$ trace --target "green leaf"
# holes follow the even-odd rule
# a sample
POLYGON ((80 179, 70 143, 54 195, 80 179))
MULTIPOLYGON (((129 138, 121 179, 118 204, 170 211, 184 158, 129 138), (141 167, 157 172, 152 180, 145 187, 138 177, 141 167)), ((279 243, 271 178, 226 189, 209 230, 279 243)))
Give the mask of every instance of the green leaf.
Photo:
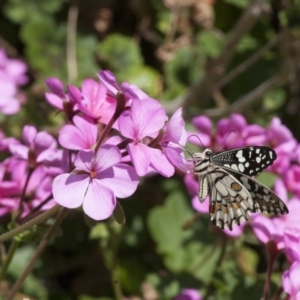
POLYGON ((268 172, 262 172, 264 173, 260 173, 256 178, 256 180, 260 182, 269 188, 271 188, 273 187, 275 182, 278 177, 278 176, 268 172))
POLYGON ((61 9, 61 8, 67 0, 50 0, 52 1, 45 0, 41 0, 37 1, 33 0, 28 0, 24 1, 20 0, 10 0, 7 5, 5 11, 8 17, 15 22, 20 23, 25 22, 31 22, 33 18, 37 18, 42 19, 45 15, 56 12, 61 9), (30 18, 27 17, 30 16, 30 18))
MULTIPOLYGON (((32 246, 25 246, 18 249, 14 255, 8 270, 8 273, 16 279, 19 278, 22 273, 26 267, 33 254, 35 250, 32 246)), ((39 278, 34 276, 33 274, 29 274, 24 283, 22 287, 23 292, 30 295, 34 298, 44 300, 48 299, 48 293, 47 289, 44 284, 39 278)))
POLYGON ((148 226, 151 234, 157 244, 158 252, 163 254, 166 253, 178 252, 176 248, 182 244, 187 238, 191 236, 192 232, 188 230, 183 230, 182 227, 183 223, 192 216, 192 212, 190 208, 187 204, 182 193, 177 191, 168 196, 164 204, 160 206, 155 207, 150 211, 148 219, 148 226))
POLYGON ((134 67, 139 66, 143 64, 143 59, 141 55, 139 47, 135 40, 131 38, 124 36, 120 34, 111 34, 104 40, 99 44, 98 49, 98 53, 103 60, 105 60, 112 70, 128 70, 134 67))
POLYGON ((179 91, 181 91, 181 86, 188 86, 192 83, 196 82, 201 77, 202 71, 202 66, 201 61, 198 56, 196 52, 190 47, 185 47, 179 49, 175 54, 175 58, 165 63, 165 79, 167 83, 168 88, 177 89, 176 85, 179 85, 179 91))
POLYGON ((154 69, 147 66, 141 65, 132 66, 128 69, 121 69, 116 72, 116 75, 120 81, 125 81, 137 86, 151 97, 156 98, 159 96, 162 91, 162 81, 161 77, 158 72, 154 69))
POLYGON ((286 93, 284 89, 282 88, 276 88, 266 93, 263 98, 263 102, 266 109, 270 111, 274 111, 279 109, 284 105, 286 97, 286 93))
POLYGON ((198 35, 197 39, 197 43, 199 47, 199 51, 207 57, 213 58, 217 56, 219 53, 221 49, 222 43, 223 45, 222 41, 219 36, 218 37, 214 31, 203 31, 198 35))
POLYGON ((258 45, 258 44, 257 40, 249 35, 245 36, 240 40, 240 41, 237 47, 237 50, 235 50, 239 53, 242 53, 246 51, 256 49, 258 45))
POLYGON ((249 2, 249 0, 225 0, 223 1, 229 4, 231 4, 239 8, 243 9, 248 6, 249 2))
POLYGON ((122 225, 125 224, 125 216, 124 211, 122 207, 118 201, 115 208, 114 212, 113 210, 113 215, 118 224, 122 225))

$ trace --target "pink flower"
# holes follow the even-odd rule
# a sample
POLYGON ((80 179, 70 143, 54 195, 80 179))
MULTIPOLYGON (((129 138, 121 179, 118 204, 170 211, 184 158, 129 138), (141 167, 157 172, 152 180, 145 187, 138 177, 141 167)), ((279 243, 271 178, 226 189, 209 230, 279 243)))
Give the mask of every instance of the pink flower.
POLYGON ((20 109, 20 102, 17 97, 17 88, 15 84, 15 83, 3 78, 4 79, 0 79, 0 91, 1 95, 0 100, 0 110, 3 114, 8 115, 16 114, 20 109))
POLYGON ((223 119, 217 123, 217 130, 216 139, 219 145, 225 145, 229 149, 240 147, 248 145, 264 145, 267 140, 267 135, 266 130, 262 127, 258 125, 254 124, 252 125, 248 125, 245 119, 242 115, 236 114, 232 114, 229 119, 223 119), (230 133, 231 130, 234 130, 234 132, 230 133))
POLYGON ((204 145, 206 147, 211 147, 212 143, 211 134, 212 136, 212 123, 210 119, 208 117, 204 116, 197 116, 199 117, 195 117, 192 119, 192 123, 194 126, 199 132, 189 132, 188 135, 189 136, 188 141, 192 143, 201 147, 204 145))
POLYGON ((291 265, 290 269, 284 272, 282 278, 282 284, 284 291, 288 293, 290 296, 289 300, 299 300, 300 298, 300 262, 298 261, 296 262, 295 262, 291 265))
POLYGON ((130 166, 120 163, 122 157, 118 148, 112 145, 103 145, 96 154, 92 150, 86 151, 80 151, 75 160, 74 164, 76 168, 74 172, 70 174, 61 174, 54 179, 53 186, 53 193, 55 201, 61 205, 68 208, 76 208, 82 205, 85 213, 90 217, 96 220, 100 220, 108 218, 112 213, 116 205, 116 197, 123 198, 129 197, 135 191, 138 184, 138 178, 133 168, 130 166))
POLYGON ((98 74, 100 81, 104 84, 108 91, 108 95, 112 97, 116 98, 119 93, 123 94, 127 105, 131 106, 131 101, 134 100, 140 100, 149 99, 149 96, 146 94, 136 86, 135 85, 131 85, 126 82, 124 82, 119 86, 113 73, 107 70, 103 71, 100 71, 98 74))
POLYGON ((21 60, 8 58, 4 50, 0 48, 0 79, 4 79, 8 81, 9 81, 15 85, 22 85, 27 83, 28 82, 28 78, 25 74, 27 71, 27 65, 23 62, 21 60))
POLYGON ((59 133, 59 137, 58 139, 61 146, 67 149, 75 150, 79 150, 90 149, 95 145, 97 138, 97 126, 92 120, 88 118, 75 115, 73 118, 74 125, 68 124, 62 127, 59 133))
POLYGON ((284 238, 285 252, 287 257, 291 262, 295 261, 299 261, 300 263, 300 229, 298 228, 286 228, 284 232, 284 238))
POLYGON ((38 132, 35 127, 26 125, 23 129, 22 137, 25 145, 19 144, 10 144, 9 147, 10 151, 14 154, 15 157, 25 160, 30 160, 30 163, 44 163, 52 161, 53 156, 57 150, 57 143, 55 139, 51 135, 44 131, 38 132))
POLYGON ((135 168, 139 176, 143 176, 152 168, 166 177, 170 177, 174 172, 174 168, 160 149, 152 148, 147 144, 153 139, 157 137, 159 132, 163 127, 166 119, 166 113, 157 101, 150 99, 146 99, 142 101, 136 100, 132 102, 131 109, 123 112, 119 119, 119 126, 121 134, 132 141, 127 145, 127 150, 135 168))
POLYGON ((189 289, 185 289, 181 291, 179 295, 174 298, 173 300, 201 300, 202 298, 198 290, 190 288, 189 289))
POLYGON ((300 187, 299 183, 300 179, 300 166, 298 165, 292 165, 286 172, 285 181, 287 189, 292 192, 300 196, 300 187))
POLYGON ((296 149, 297 143, 289 129, 281 123, 281 121, 278 117, 274 117, 271 122, 268 131, 268 140, 269 144, 273 147, 277 155, 277 159, 269 169, 273 170, 279 174, 284 174, 289 169, 290 165, 291 158, 292 158, 296 149))
POLYGON ((82 112, 89 117, 102 123, 107 124, 110 120, 115 112, 116 106, 116 98, 107 95, 107 90, 103 84, 97 82, 92 79, 87 79, 82 83, 81 94, 81 98, 77 97, 78 109, 82 112))
POLYGON ((80 90, 76 87, 68 84, 68 93, 65 93, 63 83, 59 79, 55 78, 49 78, 46 80, 46 84, 52 93, 45 92, 45 97, 48 103, 59 110, 65 112, 69 119, 72 119, 73 116, 78 109, 77 106, 77 102, 81 100, 81 95, 80 90))

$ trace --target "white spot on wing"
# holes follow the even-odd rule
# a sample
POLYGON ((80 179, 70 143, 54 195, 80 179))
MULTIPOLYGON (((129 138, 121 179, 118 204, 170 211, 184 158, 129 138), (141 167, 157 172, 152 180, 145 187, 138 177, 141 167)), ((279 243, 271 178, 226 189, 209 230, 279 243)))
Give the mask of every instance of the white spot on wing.
POLYGON ((248 168, 250 164, 248 163, 250 162, 246 162, 245 167, 248 168))
POLYGON ((232 164, 231 167, 233 170, 239 171, 238 166, 236 164, 232 164))
POLYGON ((260 149, 256 149, 256 152, 257 154, 260 153, 260 149))
POLYGON ((273 158, 273 152, 271 151, 269 151, 269 155, 272 160, 273 158))
POLYGON ((261 159, 260 157, 257 157, 256 160, 257 163, 260 163, 261 159))
POLYGON ((244 172, 245 168, 243 164, 239 164, 238 167, 240 172, 244 172))

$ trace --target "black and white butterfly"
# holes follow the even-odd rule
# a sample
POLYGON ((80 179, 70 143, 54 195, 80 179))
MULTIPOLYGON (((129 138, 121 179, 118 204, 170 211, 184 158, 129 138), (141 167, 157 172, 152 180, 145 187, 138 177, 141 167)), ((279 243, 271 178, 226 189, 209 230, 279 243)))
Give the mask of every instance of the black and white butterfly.
POLYGON ((258 174, 272 164, 276 158, 276 153, 273 149, 263 146, 252 146, 214 153, 210 148, 201 153, 192 153, 191 155, 194 162, 194 173, 198 176, 199 184, 199 199, 202 203, 208 195, 210 198, 209 210, 213 224, 223 229, 228 227, 231 231, 234 224, 240 225, 241 222, 248 220, 251 212, 264 212, 278 214, 284 214, 288 213, 288 209, 282 200, 273 192, 268 188, 251 177, 258 174))

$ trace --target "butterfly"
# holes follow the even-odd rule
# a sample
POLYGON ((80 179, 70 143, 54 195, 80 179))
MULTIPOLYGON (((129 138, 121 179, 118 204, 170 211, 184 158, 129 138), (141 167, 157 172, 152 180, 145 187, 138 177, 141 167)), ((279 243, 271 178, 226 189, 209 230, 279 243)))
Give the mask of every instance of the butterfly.
MULTIPOLYGON (((209 210, 213 224, 223 229, 227 228, 231 230, 234 225, 240 225, 242 221, 248 220, 251 212, 264 212, 277 214, 284 214, 288 213, 288 209, 285 204, 275 193, 251 177, 260 173, 274 162, 277 156, 275 151, 269 147, 261 146, 239 148, 215 153, 209 148, 202 152, 190 153, 194 162, 194 173, 198 176, 199 186, 199 191, 198 196, 201 203, 209 196, 210 200, 209 210)), ((189 153, 189 150, 185 148, 189 153)))

